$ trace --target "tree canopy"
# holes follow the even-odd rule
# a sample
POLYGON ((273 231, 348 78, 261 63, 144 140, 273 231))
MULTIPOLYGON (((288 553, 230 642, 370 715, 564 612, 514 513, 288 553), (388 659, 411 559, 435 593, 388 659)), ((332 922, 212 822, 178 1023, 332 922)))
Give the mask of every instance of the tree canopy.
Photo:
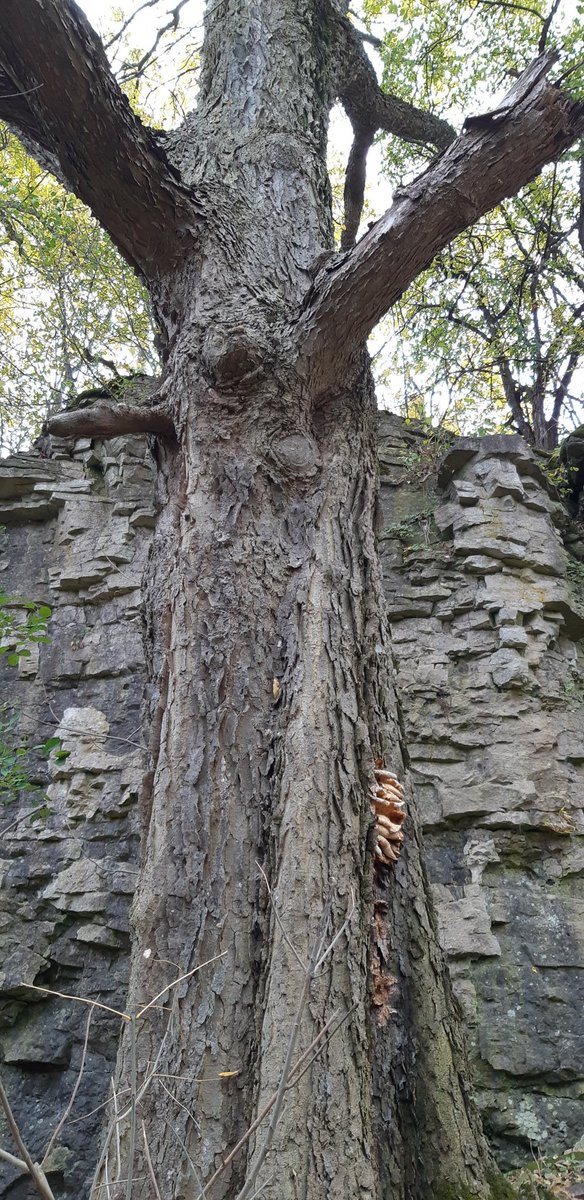
MULTIPOLYGON (((581 422, 584 291, 584 229, 581 151, 575 147, 514 199, 509 199, 456 240, 407 290, 377 334, 375 369, 385 403, 402 412, 469 433, 515 427, 532 443, 552 449, 560 432, 581 422)), ((0 284, 0 440, 4 451, 28 444, 47 418, 84 388, 136 371, 156 372, 155 329, 146 295, 135 275, 83 204, 28 155, 6 128, 0 158, 0 227, 4 262, 0 284)), ((359 35, 346 60, 361 56, 359 89, 341 85, 339 92, 355 129, 338 234, 347 246, 354 242, 362 213, 366 152, 375 137, 363 115, 363 96, 378 106, 375 162, 369 167, 364 218, 370 220, 388 186, 396 188, 451 140, 463 114, 503 89, 536 54, 554 45, 562 48, 562 70, 576 93, 582 86, 583 6, 554 2, 507 3, 502 0, 365 0, 350 12, 359 35), (367 50, 382 75, 380 92, 367 50), (372 177, 378 164, 382 180, 372 177)), ((156 129, 171 128, 193 104, 198 79, 201 13, 192 0, 173 7, 157 0, 146 5, 125 4, 104 14, 105 43, 119 79, 135 110, 156 129)), ((332 186, 343 187, 336 169, 332 186)), ((347 158, 342 142, 335 155, 347 158)))
MULTIPOLYGON (((581 422, 584 277, 584 235, 582 147, 575 147, 516 196, 504 202, 456 240, 411 287, 392 313, 381 374, 394 404, 410 415, 442 419, 455 430, 485 432, 512 426, 538 447, 553 449, 559 432, 581 422)), ((391 11, 395 18, 378 48, 384 66, 383 86, 408 94, 424 107, 447 114, 465 108, 488 87, 496 95, 532 56, 553 44, 561 48, 572 83, 582 89, 583 5, 502 2, 385 4, 373 0, 365 5, 370 27, 391 11)), ((384 171, 394 180, 420 162, 420 151, 403 143, 384 146, 384 171)))

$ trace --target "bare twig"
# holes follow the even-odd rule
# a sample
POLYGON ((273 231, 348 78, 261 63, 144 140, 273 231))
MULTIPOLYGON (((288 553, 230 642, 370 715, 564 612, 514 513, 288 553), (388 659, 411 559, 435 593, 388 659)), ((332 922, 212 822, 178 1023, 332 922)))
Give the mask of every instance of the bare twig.
MULTIPOLYGON (((70 1121, 71 1125, 81 1122, 96 1114, 109 1105, 113 1103, 115 1107, 116 1099, 115 1094, 91 1110, 70 1121)), ((123 1088, 119 1094, 129 1091, 129 1088, 123 1088)))
POLYGON ((332 1025, 338 1014, 335 1012, 295 1065, 291 1072, 288 1088, 295 1086, 333 1038, 357 1008, 358 1002, 355 1002, 347 1011, 331 1031, 328 1037, 324 1037, 325 1032, 332 1025), (314 1053, 300 1071, 300 1066, 316 1046, 314 1053))
POLYGON ((157 1075, 161 1087, 170 1098, 187 1116, 193 1123, 200 1133, 200 1126, 190 1109, 178 1099, 162 1081, 161 1076, 157 1075))
POLYGON ((131 1200, 135 1152, 137 1105, 137 1059, 136 1036, 136 1016, 132 1016, 130 1027, 130 1084, 131 1090, 130 1123, 128 1158, 128 1173, 126 1185, 126 1200, 131 1200))
POLYGON ((256 865, 261 873, 265 883, 275 918, 282 934, 283 939, 304 972, 306 971, 307 965, 302 959, 285 930, 276 905, 272 890, 265 872, 260 863, 256 861, 256 865))
POLYGON ((163 1115, 162 1119, 183 1151, 192 1173, 198 1188, 202 1189, 203 1185, 202 1180, 197 1170, 190 1154, 183 1140, 180 1136, 172 1123, 163 1115))
POLYGON ((274 1179, 274 1175, 268 1177, 253 1194, 250 1198, 250 1200, 256 1200, 256 1199, 274 1179))
MULTIPOLYGON (((102 1009, 118 1016, 129 1023, 134 1019, 133 1015, 94 1000, 65 993, 46 987, 23 983, 22 985, 46 994, 61 998, 68 999, 102 1009)), ((224 951, 175 979, 165 986, 157 995, 135 1014, 135 1019, 139 1019, 152 1007, 156 1005, 158 1000, 179 983, 190 977, 204 967, 225 956, 228 951, 224 951)))
POLYGON ((316 974, 339 940, 347 928, 352 918, 355 908, 355 902, 353 893, 351 891, 351 905, 344 922, 328 945, 324 950, 316 963, 314 970, 316 974))
MULTIPOLYGON (((116 1166, 117 1178, 121 1173, 121 1157, 120 1134, 120 1129, 118 1115, 119 1111, 118 1104, 118 1099, 119 1093, 116 1092, 113 1076, 111 1081, 112 1091, 112 1096, 114 1104, 115 1127, 116 1149, 116 1156, 117 1168, 116 1166)), ((130 1087, 128 1087, 126 1090, 130 1091, 130 1087)), ((107 1164, 107 1156, 106 1158, 106 1166, 107 1164)))
MULTIPOLYGON (((227 1167, 251 1138, 270 1112, 277 1098, 278 1093, 274 1092, 256 1118, 222 1162, 208 1182, 197 1196, 196 1200, 203 1200, 213 1185, 227 1167)), ((338 1015, 336 1011, 323 1027, 297 1061, 290 1073, 289 1087, 295 1086, 296 1074, 305 1063, 314 1048, 323 1037, 338 1015)), ((352 1010, 343 1018, 343 1022, 352 1010)))
POLYGON ((140 1018, 164 996, 166 992, 173 988, 178 984, 189 978, 203 968, 217 961, 226 955, 228 951, 223 951, 202 963, 180 976, 169 984, 163 989, 147 1004, 136 1013, 136 1019, 140 1018))
POLYGON ((45 1200, 56 1200, 40 1164, 34 1162, 24 1142, 9 1102, 8 1097, 1 1081, 0 1082, 0 1104, 3 1110, 15 1143, 24 1163, 24 1167, 32 1179, 39 1194, 45 1200))
POLYGON ((71 1000, 107 1011, 118 1016, 127 1021, 131 1020, 130 1016, 122 1011, 97 1001, 85 997, 81 997, 65 993, 45 987, 32 984, 23 984, 20 986, 25 986, 48 995, 71 1000))
POLYGON ((62 1116, 51 1137, 41 1161, 41 1168, 46 1161, 54 1144, 70 1113, 80 1086, 84 1071, 86 1059, 90 1027, 95 1006, 93 1004, 88 1014, 81 1060, 77 1078, 70 1097, 62 1116))
POLYGON ((330 916, 330 902, 325 907, 305 971, 305 978, 297 1009, 295 1020, 289 1036, 288 1045, 278 1088, 276 1092, 269 1124, 263 1144, 244 1184, 238 1195, 236 1200, 249 1200, 259 1173, 273 1145, 277 1125, 281 1115, 293 1070, 293 1056, 300 1031, 303 1014, 310 994, 310 989, 319 966, 323 963, 347 925, 352 914, 353 908, 337 934, 325 948, 330 916))
POLYGON ((24 1172, 27 1171, 26 1163, 21 1159, 0 1148, 0 1159, 17 1168, 24 1172))
MULTIPOLYGON (((115 1110, 115 1115, 107 1131, 102 1148, 94 1173, 90 1194, 98 1187, 104 1186, 97 1183, 101 1171, 104 1167, 107 1183, 107 1166, 109 1159, 109 1148, 112 1136, 115 1132, 118 1136, 118 1153, 119 1151, 119 1119, 116 1105, 115 1110)), ((121 1169, 121 1165, 118 1157, 118 1176, 121 1169)))
MULTIPOLYGON (((107 1189, 109 1195, 109 1189, 110 1185, 108 1181, 101 1184, 94 1184, 94 1191, 107 1189)), ((148 1177, 144 1176, 134 1176, 132 1179, 132 1183, 146 1182, 148 1177)), ((127 1176, 115 1180, 114 1184, 124 1184, 128 1182, 127 1176)))
POLYGON ((106 1158, 104 1166, 105 1178, 105 1184, 107 1196, 107 1200, 111 1200, 111 1195, 109 1175, 109 1155, 106 1155, 106 1158))
POLYGON ((156 1200, 162 1200, 161 1194, 157 1182, 151 1158, 147 1136, 144 1122, 142 1122, 142 1129, 145 1157, 155 1194, 156 1200))

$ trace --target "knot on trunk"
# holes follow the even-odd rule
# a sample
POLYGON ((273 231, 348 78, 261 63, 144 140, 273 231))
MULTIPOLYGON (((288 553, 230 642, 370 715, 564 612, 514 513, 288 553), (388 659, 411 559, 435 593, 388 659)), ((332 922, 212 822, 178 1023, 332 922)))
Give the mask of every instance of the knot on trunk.
POLYGON ((321 457, 317 446, 313 439, 303 434, 290 434, 272 443, 271 454, 276 464, 287 474, 295 477, 306 478, 314 476, 321 468, 321 457))
POLYGON ((218 389, 229 389, 236 385, 255 381, 266 359, 268 348, 257 337, 251 336, 248 330, 237 326, 227 330, 213 329, 206 333, 203 351, 203 360, 208 374, 218 389))

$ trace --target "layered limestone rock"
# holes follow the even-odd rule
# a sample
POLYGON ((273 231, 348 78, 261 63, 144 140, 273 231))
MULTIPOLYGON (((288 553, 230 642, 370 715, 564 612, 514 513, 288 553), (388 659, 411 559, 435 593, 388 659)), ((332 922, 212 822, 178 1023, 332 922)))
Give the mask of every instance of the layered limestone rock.
MULTIPOLYGON (((384 523, 381 541, 401 715, 412 773, 425 826, 427 854, 443 942, 471 1040, 477 1092, 489 1134, 503 1166, 573 1145, 584 1127, 583 899, 584 693, 584 545, 534 459, 518 437, 445 440, 382 413, 380 461, 384 523)), ((24 987, 32 983, 123 1010, 127 966, 128 910, 136 876, 138 792, 145 759, 141 714, 145 686, 139 588, 154 522, 152 461, 143 439, 53 444, 50 459, 26 454, 0 462, 0 522, 6 526, 0 561, 0 584, 7 592, 51 605, 50 641, 20 661, 19 672, 1 663, 8 702, 20 720, 14 735, 38 747, 48 736, 60 739, 47 760, 32 752, 32 774, 40 792, 27 791, 0 813, 0 1049, 3 1078, 36 1157, 41 1158, 84 1066, 72 1111, 45 1165, 59 1198, 85 1197, 101 1121, 115 1055, 120 1019, 107 1009, 88 1006, 24 987)), ((29 1197, 27 1186, 10 1167, 0 1164, 0 1197, 29 1197)))
MULTIPOLYGON (((30 657, 21 658, 18 671, 0 658, 5 728, 11 713, 18 714, 18 728, 2 735, 28 743, 31 786, 12 804, 0 808, 0 1048, 3 1081, 35 1157, 41 1159, 72 1094, 83 1062, 83 1069, 70 1118, 44 1164, 56 1194, 64 1198, 86 1196, 103 1112, 117 1047, 120 1019, 109 1011, 40 992, 36 996, 22 985, 36 984, 123 1010, 127 978, 129 901, 134 890, 137 866, 136 805, 143 768, 141 713, 143 686, 140 587, 153 519, 153 476, 143 438, 94 447, 88 440, 55 448, 50 460, 26 454, 0 461, 0 523, 5 527, 0 558, 0 586, 11 594, 52 606, 48 644, 32 645, 30 657), (51 736, 61 739, 47 759, 34 750, 51 736)), ((0 1162, 0 1196, 27 1197, 33 1193, 16 1171, 0 1162)), ((2 1130, 0 1144, 13 1152, 10 1137, 2 1130)))
POLYGON ((381 419, 382 498, 385 517, 382 553, 400 703, 412 775, 424 823, 428 868, 433 885, 442 942, 471 1037, 477 1093, 490 1139, 504 1166, 514 1164, 531 1147, 547 1154, 576 1143, 584 1124, 584 897, 581 884, 584 867, 584 546, 540 468, 518 436, 429 441, 385 413, 381 419))

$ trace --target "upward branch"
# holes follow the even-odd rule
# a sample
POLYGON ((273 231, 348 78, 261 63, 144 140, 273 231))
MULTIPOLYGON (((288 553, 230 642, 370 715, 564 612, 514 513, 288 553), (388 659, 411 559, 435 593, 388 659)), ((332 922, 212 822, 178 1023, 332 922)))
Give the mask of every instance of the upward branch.
POLYGON ((337 94, 350 120, 354 130, 385 131, 411 143, 431 145, 443 150, 452 142, 456 131, 444 120, 407 102, 392 94, 384 92, 378 83, 374 67, 365 50, 363 40, 347 18, 343 17, 337 22, 336 73, 336 88, 337 94))
POLYGON ((21 137, 27 148, 38 147, 43 166, 57 160, 59 176, 91 209, 130 264, 152 281, 176 262, 195 238, 200 213, 152 134, 136 117, 111 72, 102 44, 74 0, 3 0, 0 27, 0 115, 21 137))
POLYGON ((444 120, 382 90, 377 81, 375 70, 364 48, 363 39, 345 16, 336 21, 337 36, 336 53, 336 92, 351 122, 354 136, 346 172, 344 195, 345 216, 341 244, 341 249, 349 249, 355 242, 363 208, 366 176, 366 158, 376 132, 382 130, 411 143, 444 149, 456 138, 455 130, 444 120))
POLYGON ((514 194, 540 171, 547 162, 554 160, 584 131, 584 108, 545 79, 558 56, 550 53, 539 58, 526 70, 497 111, 468 119, 462 134, 419 178, 395 195, 393 205, 352 250, 332 258, 317 277, 307 296, 293 333, 299 345, 299 369, 317 395, 346 377, 348 363, 375 325, 446 244, 504 198, 514 194))

